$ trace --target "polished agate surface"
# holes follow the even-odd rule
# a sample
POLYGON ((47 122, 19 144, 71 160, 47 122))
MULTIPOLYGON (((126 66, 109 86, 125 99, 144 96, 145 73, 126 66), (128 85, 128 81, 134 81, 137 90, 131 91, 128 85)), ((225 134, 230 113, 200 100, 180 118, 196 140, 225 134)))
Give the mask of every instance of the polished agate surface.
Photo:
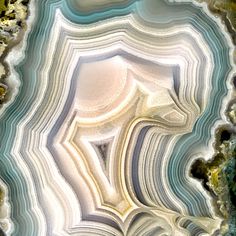
POLYGON ((232 79, 234 71, 233 54, 233 45, 225 26, 219 18, 210 13, 205 3, 199 3, 195 1, 153 0, 130 1, 126 0, 65 0, 35 1, 29 2, 29 13, 26 30, 19 45, 12 48, 6 58, 10 71, 7 84, 11 90, 11 96, 1 109, 0 125, 1 131, 1 185, 5 192, 1 223, 6 235, 23 236, 114 236, 173 236, 218 235, 223 220, 216 208, 212 197, 199 180, 192 177, 190 173, 191 166, 198 157, 208 161, 215 152, 213 146, 215 129, 222 123, 227 122, 224 110, 232 96, 232 79))

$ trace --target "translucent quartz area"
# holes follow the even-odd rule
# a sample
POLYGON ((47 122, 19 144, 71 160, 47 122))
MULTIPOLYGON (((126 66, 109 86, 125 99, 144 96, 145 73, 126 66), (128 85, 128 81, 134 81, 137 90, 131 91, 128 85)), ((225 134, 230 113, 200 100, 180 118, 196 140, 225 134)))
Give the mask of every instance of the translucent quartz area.
POLYGON ((18 61, 10 75, 16 79, 16 90, 1 116, 1 178, 6 184, 10 226, 5 233, 16 236, 98 236, 140 236, 149 235, 156 236, 219 235, 222 219, 214 207, 212 197, 203 187, 200 182, 190 176, 190 166, 198 158, 210 159, 214 151, 212 145, 215 128, 226 119, 223 113, 231 95, 231 87, 230 82, 233 75, 233 45, 220 20, 209 13, 206 5, 191 1, 141 0, 137 1, 55 0, 32 1, 30 3, 30 13, 28 21, 28 31, 24 39, 25 45, 17 60, 15 54, 9 54, 9 61, 18 61))

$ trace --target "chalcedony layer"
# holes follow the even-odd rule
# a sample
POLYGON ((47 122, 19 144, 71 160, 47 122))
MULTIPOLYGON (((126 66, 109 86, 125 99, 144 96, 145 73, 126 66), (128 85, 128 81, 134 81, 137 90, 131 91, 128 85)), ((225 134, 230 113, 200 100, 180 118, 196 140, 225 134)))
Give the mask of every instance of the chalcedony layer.
POLYGON ((189 176, 189 168, 194 159, 201 157, 210 158, 211 135, 217 122, 223 119, 221 105, 225 104, 232 63, 232 45, 220 22, 209 15, 205 6, 194 3, 156 1, 152 0, 134 1, 102 1, 99 5, 94 1, 51 1, 41 1, 36 3, 31 1, 31 13, 35 18, 27 42, 24 59, 16 69, 19 75, 20 87, 18 94, 2 116, 2 158, 5 169, 1 174, 3 179, 9 183, 9 199, 11 203, 12 235, 103 235, 210 235, 220 228, 221 218, 215 214, 210 197, 204 190, 200 183, 189 176))

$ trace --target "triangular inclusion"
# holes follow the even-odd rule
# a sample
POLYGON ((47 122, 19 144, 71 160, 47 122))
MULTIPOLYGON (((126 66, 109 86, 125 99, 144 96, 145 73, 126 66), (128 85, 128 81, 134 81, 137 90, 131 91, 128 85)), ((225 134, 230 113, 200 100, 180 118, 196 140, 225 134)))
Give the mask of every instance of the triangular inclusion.
POLYGON ((97 154, 102 167, 103 168, 105 173, 107 173, 108 162, 109 156, 107 155, 111 155, 109 153, 109 149, 111 149, 111 144, 112 146, 113 139, 107 139, 109 140, 99 141, 91 142, 92 145, 97 154))

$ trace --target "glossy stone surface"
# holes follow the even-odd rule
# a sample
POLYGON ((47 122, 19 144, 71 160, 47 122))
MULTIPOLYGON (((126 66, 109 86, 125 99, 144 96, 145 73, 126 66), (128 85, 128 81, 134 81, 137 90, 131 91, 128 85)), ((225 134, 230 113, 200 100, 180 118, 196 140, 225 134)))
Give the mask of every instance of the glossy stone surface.
POLYGON ((195 160, 201 158, 206 161, 213 157, 214 151, 213 143, 215 129, 222 123, 227 122, 224 112, 226 105, 232 97, 231 81, 233 76, 233 44, 222 22, 211 14, 205 4, 189 1, 144 0, 140 1, 91 1, 42 0, 31 1, 29 7, 30 13, 27 23, 27 29, 17 58, 13 50, 8 56, 12 68, 9 81, 13 81, 14 92, 2 111, 0 126, 2 178, 6 184, 9 226, 5 233, 11 235, 89 235, 130 235, 218 235, 223 218, 215 208, 210 194, 197 179, 192 178, 190 171, 195 160))

